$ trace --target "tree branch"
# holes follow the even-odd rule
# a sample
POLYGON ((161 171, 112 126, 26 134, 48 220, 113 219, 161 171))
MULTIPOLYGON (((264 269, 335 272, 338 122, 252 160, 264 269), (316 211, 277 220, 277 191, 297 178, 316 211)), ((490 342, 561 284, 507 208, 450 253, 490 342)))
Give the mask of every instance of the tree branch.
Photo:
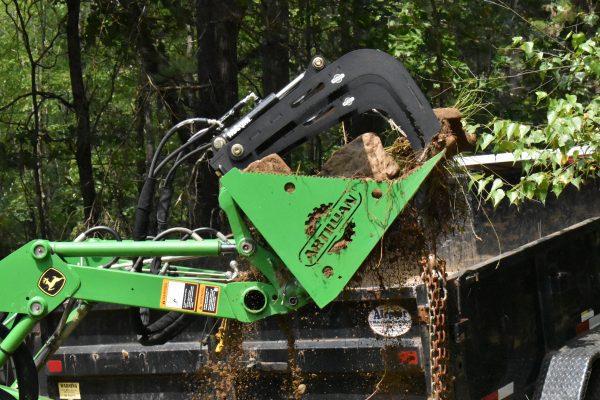
POLYGON ((38 95, 45 99, 53 99, 58 101, 69 109, 73 109, 73 104, 63 97, 55 93, 42 91, 37 91, 35 92, 29 92, 18 96, 12 100, 8 103, 0 107, 0 111, 4 111, 8 109, 18 102, 18 101, 23 99, 34 95, 38 95))

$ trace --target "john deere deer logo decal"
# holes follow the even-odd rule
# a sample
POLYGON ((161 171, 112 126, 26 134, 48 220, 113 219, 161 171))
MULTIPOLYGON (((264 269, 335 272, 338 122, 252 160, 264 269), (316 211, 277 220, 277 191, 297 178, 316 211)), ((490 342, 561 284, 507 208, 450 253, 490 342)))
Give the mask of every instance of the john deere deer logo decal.
POLYGON ((38 285, 39 289, 45 293, 50 296, 54 296, 60 292, 64 286, 66 280, 64 275, 59 271, 53 268, 48 268, 40 278, 38 285))

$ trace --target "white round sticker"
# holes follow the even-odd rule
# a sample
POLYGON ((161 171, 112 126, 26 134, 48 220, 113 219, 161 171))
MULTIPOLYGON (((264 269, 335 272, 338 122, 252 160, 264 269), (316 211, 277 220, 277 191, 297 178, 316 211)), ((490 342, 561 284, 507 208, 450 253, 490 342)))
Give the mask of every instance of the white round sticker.
POLYGON ((373 332, 380 336, 389 337, 397 337, 406 333, 409 331, 412 325, 412 319, 408 311, 400 306, 388 305, 379 305, 369 313, 368 322, 373 332))

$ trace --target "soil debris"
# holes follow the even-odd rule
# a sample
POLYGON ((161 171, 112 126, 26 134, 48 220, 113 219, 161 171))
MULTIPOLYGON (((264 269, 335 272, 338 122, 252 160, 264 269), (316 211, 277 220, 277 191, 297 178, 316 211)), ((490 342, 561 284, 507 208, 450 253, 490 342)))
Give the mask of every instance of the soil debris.
POLYGON ((381 181, 393 179, 399 175, 400 168, 391 155, 386 152, 379 137, 373 133, 365 133, 352 141, 335 152, 327 162, 323 166, 318 176, 331 176, 355 178, 370 178, 377 181, 381 181))
POLYGON ((313 211, 309 216, 308 220, 306 222, 305 232, 308 237, 312 236, 316 230, 319 223, 322 217, 326 215, 332 206, 332 202, 327 204, 323 204, 319 207, 316 207, 313 211))
POLYGON ((242 368, 246 355, 242 347, 244 338, 249 335, 254 328, 254 324, 247 324, 233 320, 223 320, 219 332, 222 342, 222 347, 218 353, 210 352, 211 357, 202 369, 198 371, 197 375, 199 386, 193 396, 194 400, 214 399, 219 400, 225 400, 231 398, 246 398, 246 392, 250 391, 256 379, 256 373, 253 369, 242 368))
POLYGON ((287 384, 288 388, 281 388, 285 390, 282 396, 286 397, 286 394, 291 392, 294 400, 301 400, 307 389, 306 385, 303 381, 302 369, 298 366, 298 352, 295 343, 296 340, 292 329, 291 322, 292 315, 282 315, 278 317, 278 326, 285 337, 287 342, 287 355, 288 371, 290 375, 287 384))
POLYGON ((292 171, 290 168, 280 156, 276 154, 271 154, 267 156, 253 162, 247 166, 244 170, 244 172, 264 173, 279 174, 291 175, 292 171))
POLYGON ((428 158, 438 153, 445 148, 447 151, 447 157, 452 156, 460 152, 474 150, 476 141, 476 136, 465 132, 462 126, 461 120, 462 116, 461 112, 455 108, 437 108, 433 110, 441 125, 440 131, 434 136, 428 149, 428 158))

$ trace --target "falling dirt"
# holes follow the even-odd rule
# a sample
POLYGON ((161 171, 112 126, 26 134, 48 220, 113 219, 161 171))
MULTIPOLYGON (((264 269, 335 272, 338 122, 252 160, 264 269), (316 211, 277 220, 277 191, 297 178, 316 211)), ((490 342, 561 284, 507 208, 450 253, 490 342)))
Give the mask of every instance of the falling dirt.
POLYGON ((306 384, 303 383, 303 379, 302 372, 298 365, 298 352, 295 345, 295 338, 294 333, 291 327, 291 315, 283 315, 278 317, 278 325, 280 329, 285 335, 287 343, 287 357, 289 377, 287 384, 288 384, 288 390, 281 394, 285 397, 286 393, 292 393, 295 400, 300 400, 306 391, 306 384))
MULTIPOLYGON (((196 400, 214 399, 223 400, 234 398, 240 399, 247 398, 245 392, 251 388, 256 376, 255 370, 243 367, 246 355, 242 347, 244 338, 254 329, 254 325, 242 323, 235 320, 222 320, 221 325, 217 334, 217 338, 222 340, 222 346, 218 353, 214 351, 209 353, 209 359, 197 373, 196 378, 199 384, 192 398, 196 400)), ((216 349, 220 347, 217 343, 216 349)))

